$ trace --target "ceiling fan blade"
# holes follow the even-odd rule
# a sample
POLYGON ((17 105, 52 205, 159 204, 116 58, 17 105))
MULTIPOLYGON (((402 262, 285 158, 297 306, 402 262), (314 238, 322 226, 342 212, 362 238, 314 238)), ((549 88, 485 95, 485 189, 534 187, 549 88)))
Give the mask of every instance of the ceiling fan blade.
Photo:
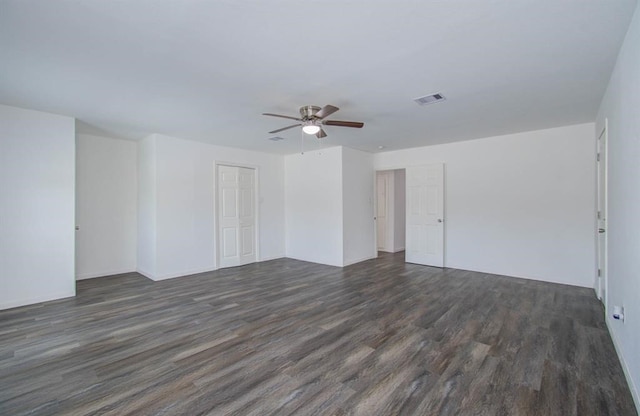
POLYGON ((276 114, 270 113, 262 113, 262 115, 277 117, 283 118, 290 119, 298 121, 302 121, 302 119, 295 117, 288 116, 276 114))
POLYGON ((293 125, 292 125, 282 128, 272 131, 268 132, 271 134, 276 133, 289 129, 296 127, 301 126, 301 124, 295 124, 293 125))
POLYGON ((331 120, 326 120, 322 121, 323 126, 324 125, 337 126, 345 127, 362 128, 364 125, 364 123, 360 122, 345 121, 331 120))
POLYGON ((316 132, 316 137, 319 139, 327 136, 326 132, 322 129, 321 128, 317 134, 316 132))
POLYGON ((339 110, 339 108, 331 105, 326 105, 314 115, 317 116, 315 117, 322 118, 326 117, 329 115, 339 110))

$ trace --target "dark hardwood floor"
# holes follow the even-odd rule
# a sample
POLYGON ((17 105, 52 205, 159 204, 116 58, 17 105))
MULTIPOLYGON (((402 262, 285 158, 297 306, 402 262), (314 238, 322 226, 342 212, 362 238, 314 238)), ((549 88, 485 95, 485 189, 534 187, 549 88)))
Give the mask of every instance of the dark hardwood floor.
POLYGON ((78 282, 77 298, 0 311, 0 414, 5 415, 272 415, 637 415, 603 318, 603 311, 592 290, 473 272, 405 264, 403 254, 381 254, 380 258, 343 269, 284 259, 154 283, 135 273, 78 282))

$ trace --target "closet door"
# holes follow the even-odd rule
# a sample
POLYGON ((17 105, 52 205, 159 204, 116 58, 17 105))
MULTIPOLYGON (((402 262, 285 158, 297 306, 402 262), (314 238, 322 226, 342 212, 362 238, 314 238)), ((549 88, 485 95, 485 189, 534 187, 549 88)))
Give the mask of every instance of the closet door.
POLYGON ((219 251, 218 256, 220 268, 237 266, 254 262, 256 261, 255 205, 255 170, 241 167, 218 165, 218 219, 219 251))

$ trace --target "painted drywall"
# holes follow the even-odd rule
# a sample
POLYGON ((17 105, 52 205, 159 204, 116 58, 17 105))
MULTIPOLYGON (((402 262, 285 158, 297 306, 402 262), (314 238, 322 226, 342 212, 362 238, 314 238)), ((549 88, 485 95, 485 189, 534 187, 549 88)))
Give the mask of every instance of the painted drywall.
POLYGON ((445 267, 451 267, 588 287, 592 287, 595 274, 595 226, 595 140, 592 123, 488 138, 456 143, 389 152, 376 155, 375 164, 377 170, 420 165, 442 161, 445 165, 445 267))
POLYGON ((152 135, 144 138, 137 143, 137 182, 138 186, 137 201, 137 271, 147 277, 152 278, 156 275, 157 242, 156 223, 157 211, 156 202, 157 198, 156 173, 156 138, 152 135))
POLYGON ((149 202, 149 210, 154 212, 155 221, 152 227, 155 238, 149 243, 145 237, 145 243, 155 246, 155 253, 150 253, 152 271, 144 274, 155 280, 159 280, 216 269, 215 197, 215 163, 222 163, 256 168, 259 192, 258 205, 259 238, 258 243, 258 261, 284 257, 284 161, 283 156, 218 146, 156 134, 148 139, 153 145, 138 148, 141 160, 151 159, 147 164, 154 167, 143 170, 151 171, 144 183, 154 182, 154 194, 141 199, 149 202))
POLYGON ((343 265, 349 265, 378 256, 375 245, 374 197, 374 184, 375 172, 373 168, 373 154, 367 153, 342 146, 342 190, 343 212, 343 265))
POLYGON ((638 298, 640 291, 640 98, 640 6, 637 7, 598 113, 595 132, 599 136, 608 118, 608 217, 607 221, 608 257, 607 323, 625 371, 637 407, 640 411, 640 305, 638 298), (625 322, 612 319, 611 309, 615 305, 625 306, 625 322))
POLYGON ((398 169, 393 171, 394 183, 393 187, 394 193, 394 226, 393 249, 394 252, 398 252, 405 249, 406 213, 406 173, 404 169, 398 169))
POLYGON ((75 122, 73 118, 0 105, 0 235, 0 310, 8 308, 61 298, 75 296, 74 256, 75 188, 75 122))
POLYGON ((342 153, 340 146, 317 151, 313 151, 285 156, 285 172, 286 254, 290 258, 337 266, 343 266, 342 153))
POLYGON ((137 142, 83 134, 77 134, 76 139, 76 226, 80 229, 76 230, 76 279, 83 279, 135 271, 137 263, 137 142))
POLYGON ((375 174, 373 167, 373 156, 368 153, 343 147, 335 147, 321 150, 285 156, 286 256, 292 258, 341 267, 376 257, 375 238, 374 209, 373 200, 374 196, 375 174))

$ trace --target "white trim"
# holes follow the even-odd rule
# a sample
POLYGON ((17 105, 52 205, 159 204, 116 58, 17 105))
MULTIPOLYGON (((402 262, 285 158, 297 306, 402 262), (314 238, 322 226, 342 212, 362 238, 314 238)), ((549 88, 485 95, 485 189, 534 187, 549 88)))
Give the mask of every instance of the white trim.
MULTIPOLYGON (((158 281, 176 278, 182 277, 186 277, 198 274, 212 272, 219 270, 219 268, 215 267, 213 268, 195 269, 184 272, 177 274, 174 273, 156 277, 151 277, 151 275, 147 273, 140 270, 134 271, 153 281, 158 281)), ((261 259, 256 261, 257 263, 279 259, 286 258, 283 254, 282 256, 275 256, 261 259)), ((241 265, 237 267, 242 267, 241 265)))
POLYGON ((136 272, 136 269, 117 269, 119 270, 114 270, 99 272, 81 274, 76 276, 76 280, 83 280, 109 276, 122 274, 136 272))
POLYGON ((45 296, 40 296, 32 298, 11 301, 6 303, 0 304, 0 310, 2 310, 25 306, 32 306, 36 304, 64 299, 69 298, 75 297, 75 283, 74 286, 74 290, 70 291, 59 292, 54 294, 48 294, 45 296))
POLYGON ((447 265, 443 268, 460 270, 465 271, 469 271, 494 275, 498 276, 505 277, 530 280, 540 282, 559 284, 576 287, 582 287, 590 289, 593 289, 593 287, 588 285, 586 286, 580 285, 573 282, 568 282, 557 279, 547 277, 537 276, 532 276, 528 275, 526 276, 514 274, 507 274, 503 272, 495 270, 483 270, 473 269, 463 266, 459 266, 455 265, 447 265))
POLYGON ((264 257, 258 260, 258 262, 262 262, 269 261, 286 258, 287 257, 283 254, 284 255, 278 255, 274 256, 264 257))
POLYGON ((333 263, 321 263, 317 261, 311 261, 307 259, 304 259, 292 256, 286 256, 286 258, 303 262, 308 263, 323 265, 332 267, 336 267, 340 268, 345 266, 344 265, 333 263))
POLYGON ((377 254, 376 252, 376 256, 366 256, 358 259, 347 261, 349 262, 343 262, 343 267, 349 266, 354 264, 369 260, 377 258, 377 254))
POLYGON ((206 268, 202 269, 193 269, 178 273, 174 273, 158 276, 151 280, 158 281, 189 276, 202 273, 213 272, 219 269, 216 268, 206 268))
POLYGON ((140 269, 141 268, 136 268, 135 272, 141 275, 146 278, 152 280, 156 280, 152 277, 153 275, 153 274, 144 270, 140 269))
POLYGON ((374 217, 373 226, 374 230, 373 231, 374 239, 373 247, 377 258, 379 250, 378 247, 378 175, 379 171, 374 169, 373 182, 373 210, 374 217))
POLYGON ((640 413, 640 395, 637 387, 634 383, 633 377, 632 379, 631 375, 631 371, 628 366, 627 362, 626 362, 622 353, 622 349, 616 336, 614 331, 610 328, 610 323, 619 323, 619 321, 610 321, 608 315, 605 315, 605 322, 619 360, 621 364, 623 371, 637 411, 640 413))
POLYGON ((403 251, 405 251, 405 247, 402 247, 391 250, 377 250, 378 252, 393 253, 397 253, 403 251))

